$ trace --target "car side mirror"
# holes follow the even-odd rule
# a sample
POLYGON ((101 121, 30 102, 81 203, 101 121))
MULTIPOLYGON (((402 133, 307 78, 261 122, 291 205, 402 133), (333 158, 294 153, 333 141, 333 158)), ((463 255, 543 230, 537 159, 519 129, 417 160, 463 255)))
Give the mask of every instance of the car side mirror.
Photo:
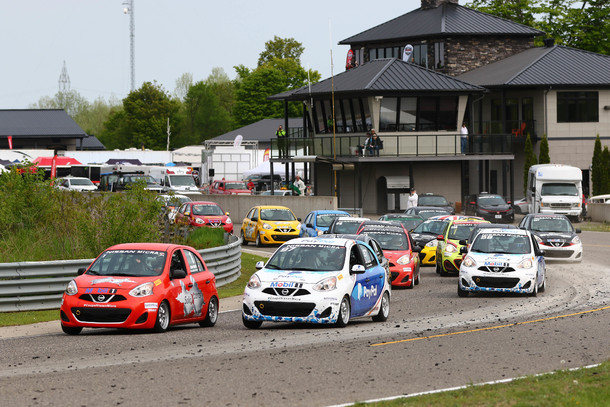
POLYGON ((468 252, 468 247, 466 246, 462 246, 459 251, 459 253, 463 255, 463 254, 467 254, 468 252))
POLYGON ((256 217, 252 217, 251 220, 251 221, 256 222, 258 221, 258 217, 254 216, 256 217))
POLYGON ((83 274, 84 274, 84 272, 88 269, 85 267, 81 268, 80 267, 77 271, 77 275, 79 275, 79 276, 83 274))
POLYGON ((297 221, 301 222, 302 219, 301 218, 297 218, 297 221))
POLYGON ((421 252, 422 248, 422 247, 418 245, 414 245, 412 248, 413 253, 414 252, 418 252, 417 253, 421 252))
POLYGON ((187 275, 185 270, 181 269, 175 269, 171 271, 170 276, 171 279, 182 279, 186 277, 187 275))
POLYGON ((258 261, 255 265, 256 270, 260 270, 264 267, 265 263, 264 261, 258 261))
POLYGON ((539 249, 537 253, 538 256, 543 256, 545 255, 545 251, 543 249, 539 249))
POLYGON ((443 235, 439 235, 435 238, 438 240, 444 240, 444 236, 443 235))
POLYGON ((365 273, 365 269, 363 265, 357 264, 351 267, 350 274, 363 274, 365 273))
POLYGON ((225 215, 228 216, 229 216, 229 212, 225 212, 225 215))
POLYGON ((459 244, 463 246, 468 244, 468 241, 464 239, 460 240, 459 239, 459 244))
POLYGON ((575 230, 575 234, 576 232, 577 234, 582 232, 582 230, 578 228, 576 228, 575 230))

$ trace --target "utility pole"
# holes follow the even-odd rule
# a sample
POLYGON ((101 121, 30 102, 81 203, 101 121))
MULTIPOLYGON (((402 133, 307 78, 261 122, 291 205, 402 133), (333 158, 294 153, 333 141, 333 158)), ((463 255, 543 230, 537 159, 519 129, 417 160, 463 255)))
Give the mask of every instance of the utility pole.
POLYGON ((167 123, 167 144, 166 151, 169 151, 170 139, 171 132, 170 129, 170 120, 168 116, 167 123))
POLYGON ((135 9, 134 11, 135 0, 124 0, 122 4, 125 6, 123 10, 124 14, 129 14, 130 18, 130 30, 129 28, 130 36, 130 71, 131 91, 135 91, 135 9))

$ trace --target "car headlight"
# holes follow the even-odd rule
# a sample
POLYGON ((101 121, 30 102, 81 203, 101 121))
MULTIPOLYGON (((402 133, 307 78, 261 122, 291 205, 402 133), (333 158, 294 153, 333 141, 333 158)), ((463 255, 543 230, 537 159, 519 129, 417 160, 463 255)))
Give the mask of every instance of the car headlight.
POLYGON ((425 247, 437 247, 438 243, 439 242, 435 239, 432 240, 427 243, 426 243, 425 247))
POLYGON ((534 235, 534 237, 537 242, 537 243, 541 244, 542 242, 542 238, 538 237, 540 236, 534 235))
POLYGON ((324 234, 324 231, 320 230, 317 230, 317 235, 320 236, 324 234))
POLYGON ((408 255, 403 255, 395 262, 400 265, 404 265, 410 263, 410 256, 408 255))
POLYGON ((319 291, 330 291, 336 289, 337 282, 337 278, 334 276, 323 279, 313 287, 314 290, 319 291))
POLYGON ((260 278, 255 274, 253 275, 252 275, 247 285, 248 288, 255 289, 260 288, 261 286, 260 278))
POLYGON ((195 218, 195 222, 198 224, 205 224, 205 221, 203 219, 199 218, 195 218))
POLYGON ((517 268, 522 269, 528 269, 532 268, 533 264, 531 259, 529 258, 527 258, 523 260, 517 265, 517 268))
POLYGON ((232 221, 230 217, 227 217, 226 222, 224 223, 228 224, 232 224, 232 221))
POLYGON ((467 256, 462 263, 465 267, 474 267, 476 266, 476 262, 473 257, 467 256))
POLYGON ((262 228, 268 230, 274 229, 273 228, 273 226, 267 223, 263 223, 262 228))
POLYGON ((451 244, 447 244, 445 248, 445 252, 450 254, 458 252, 457 251, 457 247, 455 245, 451 244))
POLYGON ((300 223, 296 226, 296 230, 299 231, 301 230, 301 223, 300 223))
POLYGON ((68 284, 65 290, 65 292, 66 294, 71 296, 77 294, 78 292, 78 288, 76 283, 75 280, 71 280, 68 284))
POLYGON ((581 242, 580 238, 577 236, 575 236, 571 241, 572 244, 580 244, 581 242))
POLYGON ((153 290, 154 284, 153 282, 147 282, 136 287, 129 292, 129 296, 130 295, 134 297, 141 297, 148 296, 153 294, 153 290))

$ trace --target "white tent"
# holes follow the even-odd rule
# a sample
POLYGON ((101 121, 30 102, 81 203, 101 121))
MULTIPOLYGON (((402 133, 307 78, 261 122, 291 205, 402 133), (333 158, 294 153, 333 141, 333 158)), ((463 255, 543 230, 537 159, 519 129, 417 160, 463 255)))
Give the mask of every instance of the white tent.
MULTIPOLYGON (((244 178, 253 175, 269 175, 271 167, 270 165, 270 161, 265 161, 254 168, 244 171, 244 178)), ((290 177, 291 166, 289 166, 289 172, 288 177, 286 177, 285 170, 285 164, 279 163, 274 163, 273 170, 275 174, 280 175, 284 179, 289 179, 290 177)), ((299 164, 297 164, 296 172, 299 173, 301 172, 302 168, 303 167, 299 168, 299 164)))

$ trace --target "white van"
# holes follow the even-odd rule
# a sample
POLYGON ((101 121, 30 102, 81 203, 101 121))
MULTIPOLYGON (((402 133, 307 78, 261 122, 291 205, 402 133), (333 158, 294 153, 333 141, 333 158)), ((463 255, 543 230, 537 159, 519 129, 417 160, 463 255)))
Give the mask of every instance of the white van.
POLYGON ((155 178, 161 183, 164 193, 173 192, 176 194, 199 194, 200 191, 196 184, 190 169, 182 167, 172 167, 150 166, 148 169, 147 173, 155 178))
POLYGON ((576 221, 580 220, 582 216, 582 172, 579 168, 571 166, 559 164, 541 164, 531 166, 528 173, 527 198, 529 213, 563 214, 576 221))

